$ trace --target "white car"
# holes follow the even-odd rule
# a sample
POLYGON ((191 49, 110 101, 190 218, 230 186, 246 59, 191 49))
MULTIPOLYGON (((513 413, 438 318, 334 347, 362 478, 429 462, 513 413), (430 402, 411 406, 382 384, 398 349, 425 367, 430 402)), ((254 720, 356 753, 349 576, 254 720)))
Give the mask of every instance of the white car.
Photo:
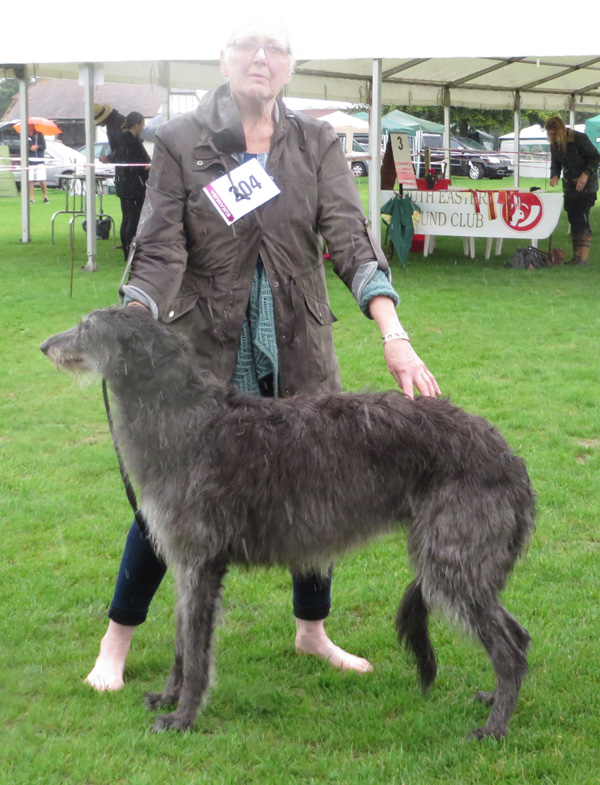
MULTIPOLYGON (((71 175, 84 176, 86 165, 86 156, 77 150, 66 145, 61 142, 46 140, 45 161, 47 177, 47 187, 65 189, 73 186, 72 180, 67 176, 71 175)), ((96 173, 114 177, 114 167, 97 162, 96 173)), ((17 184, 20 188, 20 169, 16 169, 14 173, 17 184)))
MULTIPOLYGON (((94 154, 97 174, 105 175, 114 179, 115 173, 115 169, 114 164, 107 164, 100 161, 101 157, 110 155, 111 149, 108 141, 96 141, 94 147, 94 154)), ((86 158, 86 147, 84 145, 77 150, 86 158)))
MULTIPOLYGON (((48 187, 65 189, 69 182, 64 175, 84 175, 86 159, 76 150, 65 145, 61 142, 46 140, 45 161, 48 187)), ((15 162, 18 167, 13 170, 15 179, 19 188, 21 180, 21 170, 18 165, 18 158, 15 162)))
POLYGON ((47 174, 47 183, 48 187, 65 189, 70 181, 63 177, 71 174, 84 175, 85 169, 86 158, 76 150, 67 146, 61 142, 53 141, 46 141, 45 161, 47 174))
POLYGON ((368 176, 368 163, 371 157, 369 153, 368 146, 365 146, 354 137, 352 147, 352 152, 344 154, 351 170, 356 177, 363 177, 368 176))

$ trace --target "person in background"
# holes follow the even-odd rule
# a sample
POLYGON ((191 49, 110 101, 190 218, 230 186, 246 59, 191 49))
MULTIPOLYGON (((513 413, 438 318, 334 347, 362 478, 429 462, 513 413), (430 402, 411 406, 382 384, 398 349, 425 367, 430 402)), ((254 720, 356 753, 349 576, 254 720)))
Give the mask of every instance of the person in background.
MULTIPOLYGON (((248 393, 269 396, 338 392, 342 385, 333 342, 334 315, 329 306, 322 245, 325 238, 333 269, 351 291, 365 316, 375 321, 382 335, 383 357, 393 378, 411 398, 416 387, 423 396, 439 395, 437 382, 412 347, 395 311, 398 297, 390 282, 389 263, 369 233, 357 188, 334 130, 329 124, 287 109, 279 94, 292 78, 294 63, 287 31, 279 22, 255 20, 237 27, 221 55, 221 72, 228 82, 206 94, 195 111, 166 123, 157 132, 148 189, 133 252, 120 289, 126 307, 148 308, 154 316, 190 337, 200 366, 248 393), (271 176, 281 192, 229 226, 221 219, 203 188, 253 159, 271 176)), ((109 615, 109 625, 87 683, 99 691, 121 689, 125 663, 134 630, 143 620, 167 568, 135 522, 128 535, 109 615)), ((331 576, 292 575, 296 652, 319 656, 336 668, 364 673, 373 669, 368 661, 336 647, 325 631, 324 620, 329 613, 331 576)))
POLYGON ((129 112, 122 125, 122 133, 118 141, 114 156, 116 192, 121 201, 122 219, 120 234, 125 260, 127 260, 131 244, 137 230, 146 192, 146 184, 148 177, 150 158, 140 138, 145 122, 144 117, 138 112, 129 112))
POLYGON ((112 109, 110 105, 106 104, 94 104, 94 120, 95 124, 105 129, 108 141, 111 149, 111 153, 100 157, 101 163, 112 163, 114 155, 123 132, 122 126, 125 121, 125 117, 117 109, 112 109))
POLYGON ((34 124, 30 123, 28 127, 29 155, 29 199, 31 203, 35 203, 35 197, 34 188, 35 182, 39 182, 42 191, 44 203, 50 203, 47 194, 47 176, 45 162, 45 156, 46 142, 43 133, 36 130, 34 124))
POLYGON ((551 172, 550 187, 556 187, 562 173, 564 197, 564 207, 570 224, 573 249, 573 258, 564 264, 585 267, 588 262, 592 232, 589 219, 590 210, 596 201, 598 188, 598 167, 600 163, 600 153, 585 134, 566 127, 561 117, 552 115, 547 121, 545 125, 550 143, 551 155, 551 172))

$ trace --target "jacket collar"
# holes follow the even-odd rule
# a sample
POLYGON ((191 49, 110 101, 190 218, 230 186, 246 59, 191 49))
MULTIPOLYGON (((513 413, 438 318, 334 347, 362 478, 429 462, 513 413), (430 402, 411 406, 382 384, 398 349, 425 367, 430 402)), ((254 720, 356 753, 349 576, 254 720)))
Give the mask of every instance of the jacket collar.
MULTIPOLYGON (((195 120, 202 129, 202 140, 197 146, 205 145, 210 139, 216 150, 222 153, 246 152, 246 141, 237 105, 232 95, 228 84, 224 84, 208 93, 204 96, 193 114, 195 120)), ((272 147, 289 131, 289 114, 282 99, 278 96, 275 107, 276 123, 273 136, 272 147)))

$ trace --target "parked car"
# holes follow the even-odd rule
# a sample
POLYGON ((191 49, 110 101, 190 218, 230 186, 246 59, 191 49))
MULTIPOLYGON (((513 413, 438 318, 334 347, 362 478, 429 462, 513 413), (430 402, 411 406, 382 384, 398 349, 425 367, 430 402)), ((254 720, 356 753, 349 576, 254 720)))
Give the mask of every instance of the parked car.
MULTIPOLYGON (((94 149, 94 155, 97 173, 115 178, 115 168, 113 164, 107 164, 100 161, 100 158, 109 155, 112 150, 108 141, 95 142, 94 149)), ((86 148, 85 145, 77 149, 86 159, 86 148)))
POLYGON ((356 136, 355 136, 352 143, 352 153, 346 153, 346 159, 350 166, 351 170, 356 177, 367 176, 368 174, 368 160, 371 158, 368 150, 368 141, 366 146, 357 140, 356 136))
MULTIPOLYGON (((47 187, 66 189, 71 182, 67 176, 72 174, 83 175, 85 171, 86 155, 80 151, 85 151, 85 147, 78 150, 69 147, 61 142, 46 140, 45 162, 47 173, 47 187)), ((114 165, 100 163, 96 157, 96 172, 114 178, 114 165)), ((97 157, 102 153, 102 146, 105 145, 109 148, 108 142, 98 142, 95 151, 97 157)), ((16 169, 15 174, 18 187, 20 187, 20 169, 16 169)))
MULTIPOLYGON (((78 151, 65 145, 61 142, 51 141, 46 140, 45 160, 47 176, 47 186, 50 188, 57 188, 66 189, 70 181, 65 176, 74 174, 83 175, 85 168, 86 158, 78 151)), ((20 187, 21 170, 18 168, 14 171, 14 175, 17 182, 17 187, 20 187)))
MULTIPOLYGON (((509 158, 505 155, 489 151, 480 143, 466 137, 450 136, 450 162, 451 168, 450 175, 461 176, 467 176, 474 181, 487 177, 491 179, 498 179, 509 176, 514 172, 514 168, 509 158)), ((430 168, 441 171, 444 161, 443 138, 442 134, 433 134, 423 133, 423 148, 430 147, 430 168)), ((423 151, 419 156, 422 163, 424 159, 423 151)))
POLYGON ((64 143, 48 140, 45 153, 47 174, 47 181, 48 187, 52 187, 64 189, 68 186, 69 180, 65 179, 65 175, 70 175, 74 174, 81 175, 85 174, 85 168, 86 158, 78 151, 63 144, 64 143))
POLYGON ((0 145, 8 145, 11 157, 20 155, 20 134, 13 128, 13 123, 17 121, 7 121, 0 123, 0 145))

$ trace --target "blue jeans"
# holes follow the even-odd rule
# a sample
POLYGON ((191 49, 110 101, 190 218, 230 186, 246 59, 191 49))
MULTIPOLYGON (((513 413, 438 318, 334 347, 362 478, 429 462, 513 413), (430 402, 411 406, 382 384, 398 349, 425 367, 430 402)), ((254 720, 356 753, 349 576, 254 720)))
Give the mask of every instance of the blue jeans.
MULTIPOLYGON (((121 625, 134 626, 143 623, 146 619, 150 604, 166 572, 166 564, 155 553, 150 541, 134 521, 129 531, 117 578, 114 595, 108 615, 110 619, 121 625)), ((293 610, 296 617, 311 621, 323 619, 329 614, 331 602, 330 595, 331 571, 324 577, 312 574, 302 575, 292 575, 293 585, 293 610)))

